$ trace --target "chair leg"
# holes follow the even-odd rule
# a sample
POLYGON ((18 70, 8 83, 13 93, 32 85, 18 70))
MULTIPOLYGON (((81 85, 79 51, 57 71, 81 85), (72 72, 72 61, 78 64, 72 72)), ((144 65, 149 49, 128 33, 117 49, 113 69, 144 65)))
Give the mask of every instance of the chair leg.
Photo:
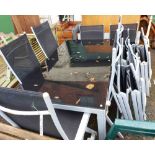
POLYGON ((94 130, 88 127, 86 128, 86 132, 91 134, 90 138, 87 138, 87 140, 94 140, 96 138, 97 134, 98 133, 94 130))
POLYGON ((97 118, 98 130, 98 135, 100 140, 104 140, 106 137, 106 115, 105 111, 103 112, 102 110, 101 112, 97 114, 97 118))
POLYGON ((91 114, 89 113, 84 113, 80 124, 76 135, 75 140, 82 140, 84 137, 84 135, 86 131, 89 120, 91 114))
POLYGON ((126 110, 128 115, 129 120, 133 120, 132 114, 129 104, 130 103, 126 101, 128 101, 127 96, 125 93, 121 92, 120 94, 122 97, 124 104, 126 110))
MULTIPOLYGON (((112 122, 108 115, 106 115, 106 119, 109 125, 112 127, 114 123, 112 122)), ((124 139, 124 136, 119 132, 116 134, 120 137, 118 138, 124 139)))
POLYGON ((125 106, 123 102, 123 100, 120 94, 117 94, 117 97, 121 106, 122 112, 123 115, 125 119, 129 119, 126 111, 125 106))
POLYGON ((137 105, 136 94, 135 90, 131 92, 131 95, 133 106, 135 118, 137 120, 139 120, 138 107, 137 105))
POLYGON ((147 96, 150 96, 149 85, 149 79, 148 66, 147 62, 144 63, 145 79, 146 87, 146 92, 147 96))
POLYGON ((140 91, 136 91, 137 101, 138 108, 139 114, 139 120, 144 120, 143 115, 142 105, 141 96, 141 92, 140 91))
POLYGON ((18 124, 17 124, 10 118, 2 111, 0 111, 0 116, 6 121, 14 127, 20 128, 18 124))
POLYGON ((149 56, 148 61, 149 73, 149 79, 151 79, 152 75, 151 62, 151 55, 149 51, 148 54, 148 58, 149 56))
POLYGON ((145 112, 146 106, 146 99, 145 86, 145 82, 143 78, 140 79, 141 89, 142 103, 143 114, 144 116, 144 120, 146 120, 146 116, 145 112))

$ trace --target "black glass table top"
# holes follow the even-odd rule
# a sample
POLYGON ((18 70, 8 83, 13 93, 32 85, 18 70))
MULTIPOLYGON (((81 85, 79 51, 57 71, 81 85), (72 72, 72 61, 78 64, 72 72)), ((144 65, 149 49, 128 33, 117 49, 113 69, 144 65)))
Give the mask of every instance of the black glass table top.
POLYGON ((108 85, 108 81, 94 82, 85 82, 81 81, 75 82, 77 81, 63 82, 59 82, 45 81, 41 88, 38 90, 41 92, 48 92, 54 104, 55 103, 64 104, 78 106, 82 106, 90 108, 96 108, 105 109, 105 105, 107 93, 108 85), (90 89, 88 88, 89 84, 93 85, 93 88, 90 89))

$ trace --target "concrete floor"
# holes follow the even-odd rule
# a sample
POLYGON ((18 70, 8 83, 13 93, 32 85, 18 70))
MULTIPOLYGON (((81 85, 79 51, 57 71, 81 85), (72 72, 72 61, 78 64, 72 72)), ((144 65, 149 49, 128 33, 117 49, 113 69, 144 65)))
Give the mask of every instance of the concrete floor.
POLYGON ((45 73, 46 79, 49 79, 55 81, 92 81, 101 81, 108 80, 109 78, 110 71, 110 67, 104 66, 100 67, 74 67, 58 68, 53 68, 49 73, 45 73))
POLYGON ((68 50, 66 46, 66 45, 65 41, 59 48, 58 52, 59 60, 56 64, 55 67, 52 68, 49 73, 46 73, 44 74, 47 80, 48 79, 55 81, 89 81, 93 79, 95 80, 93 81, 101 81, 108 80, 109 78, 110 70, 110 66, 86 67, 71 67, 70 64, 70 58, 68 50))

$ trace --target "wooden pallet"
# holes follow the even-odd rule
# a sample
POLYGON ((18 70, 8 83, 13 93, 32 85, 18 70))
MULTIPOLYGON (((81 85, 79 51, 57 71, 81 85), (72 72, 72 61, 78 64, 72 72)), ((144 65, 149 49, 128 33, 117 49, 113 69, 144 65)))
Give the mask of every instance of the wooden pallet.
POLYGON ((55 138, 47 136, 40 136, 39 134, 29 131, 13 127, 9 125, 2 123, 0 123, 0 140, 56 140, 55 138))

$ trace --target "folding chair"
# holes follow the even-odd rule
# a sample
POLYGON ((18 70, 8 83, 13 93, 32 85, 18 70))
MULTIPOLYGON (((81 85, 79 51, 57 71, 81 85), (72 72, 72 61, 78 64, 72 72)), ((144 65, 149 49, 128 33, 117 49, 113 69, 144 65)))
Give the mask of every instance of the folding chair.
MULTIPOLYGON (((140 76, 140 64, 139 55, 136 55, 133 50, 135 47, 130 44, 130 36, 129 29, 125 30, 127 31, 125 42, 122 38, 125 27, 119 23, 116 32, 114 43, 114 46, 112 54, 113 54, 112 63, 111 75, 109 89, 107 101, 111 100, 110 98, 114 97, 120 113, 124 119, 131 120, 135 119, 138 120, 145 120, 146 118, 145 110, 146 104, 146 97, 145 84, 144 79, 146 78, 140 76), (134 110, 134 112, 132 112, 132 111, 132 106, 134 110), (132 98, 131 100, 129 99, 132 98)), ((111 28, 116 29, 116 25, 111 28)))
POLYGON ((35 36, 37 41, 43 52, 46 58, 46 61, 48 68, 49 71, 55 64, 58 60, 58 45, 53 35, 50 27, 48 21, 36 27, 31 27, 32 31, 35 36))
POLYGON ((151 82, 150 81, 152 76, 151 61, 151 55, 149 49, 149 41, 148 37, 144 35, 144 31, 142 27, 141 29, 141 32, 144 44, 144 50, 146 57, 146 63, 147 61, 146 69, 148 70, 144 71, 148 74, 147 76, 149 79, 149 87, 151 87, 151 82))
MULTIPOLYGON (((18 38, 2 48, 1 49, 1 54, 7 65, 19 82, 21 87, 26 90, 28 90, 40 92, 47 92, 49 93, 51 98, 59 97, 58 100, 61 103, 69 105, 71 104, 77 106, 72 106, 72 110, 85 112, 85 109, 81 108, 79 108, 79 105, 84 106, 82 107, 87 107, 88 112, 91 112, 97 116, 98 127, 99 139, 104 139, 104 138, 106 134, 106 123, 104 102, 106 97, 105 98, 104 94, 101 101, 96 90, 92 90, 92 91, 85 88, 85 83, 83 86, 82 84, 77 87, 77 83, 75 86, 71 85, 63 84, 46 80, 44 78, 42 74, 40 65, 30 45, 26 35, 23 35, 18 38), (91 103, 92 104, 87 104, 87 102, 83 101, 83 98, 88 99, 90 99, 91 103), (79 104, 75 103, 79 100, 79 104), (95 109, 93 108, 97 109, 99 110, 93 110, 95 109)), ((107 82, 103 82, 102 89, 102 91, 106 93, 107 87, 107 82)))
MULTIPOLYGON (((112 127, 109 131, 106 139, 114 139, 118 134, 122 139, 122 133, 126 132, 139 134, 150 135, 155 135, 153 129, 154 124, 149 122, 143 121, 147 119, 146 118, 146 112, 145 114, 146 106, 146 96, 149 96, 150 79, 152 74, 151 65, 151 58, 150 53, 148 50, 149 44, 149 40, 145 35, 142 28, 142 34, 144 45, 139 45, 139 39, 140 37, 136 36, 136 41, 134 42, 135 37, 132 33, 136 34, 135 31, 137 27, 133 28, 133 31, 128 29, 127 27, 121 25, 121 22, 119 22, 118 26, 111 26, 111 44, 113 44, 112 59, 111 73, 109 89, 107 100, 107 106, 114 103, 110 103, 113 97, 118 108, 119 114, 117 118, 126 119, 122 120, 117 119, 114 123, 108 118, 108 112, 107 115, 107 120, 112 127), (123 35, 124 39, 121 39, 123 35), (150 125, 152 127, 147 127, 150 125)), ((138 35, 140 36, 140 32, 138 35)))
MULTIPOLYGON (((126 39, 128 35, 128 34, 127 30, 130 29, 130 36, 129 36, 131 40, 131 43, 135 43, 137 31, 138 24, 136 23, 132 23, 134 24, 123 24, 124 29, 122 33, 122 37, 123 37, 125 41, 126 39)), ((115 38, 116 31, 118 27, 118 25, 110 25, 110 45, 112 46, 114 42, 115 38)))
POLYGON ((61 105, 56 102, 51 100, 48 93, 42 93, 30 91, 22 90, 18 90, 6 88, 0 88, 0 111, 1 109, 0 115, 10 124, 15 127, 33 131, 39 133, 41 134, 39 135, 46 135, 54 137, 59 139, 70 140, 80 140, 84 139, 85 133, 87 132, 91 134, 90 138, 95 140, 97 133, 93 130, 87 127, 90 116, 90 113, 78 112, 72 111, 68 108, 73 106, 66 107, 65 105, 61 105))

